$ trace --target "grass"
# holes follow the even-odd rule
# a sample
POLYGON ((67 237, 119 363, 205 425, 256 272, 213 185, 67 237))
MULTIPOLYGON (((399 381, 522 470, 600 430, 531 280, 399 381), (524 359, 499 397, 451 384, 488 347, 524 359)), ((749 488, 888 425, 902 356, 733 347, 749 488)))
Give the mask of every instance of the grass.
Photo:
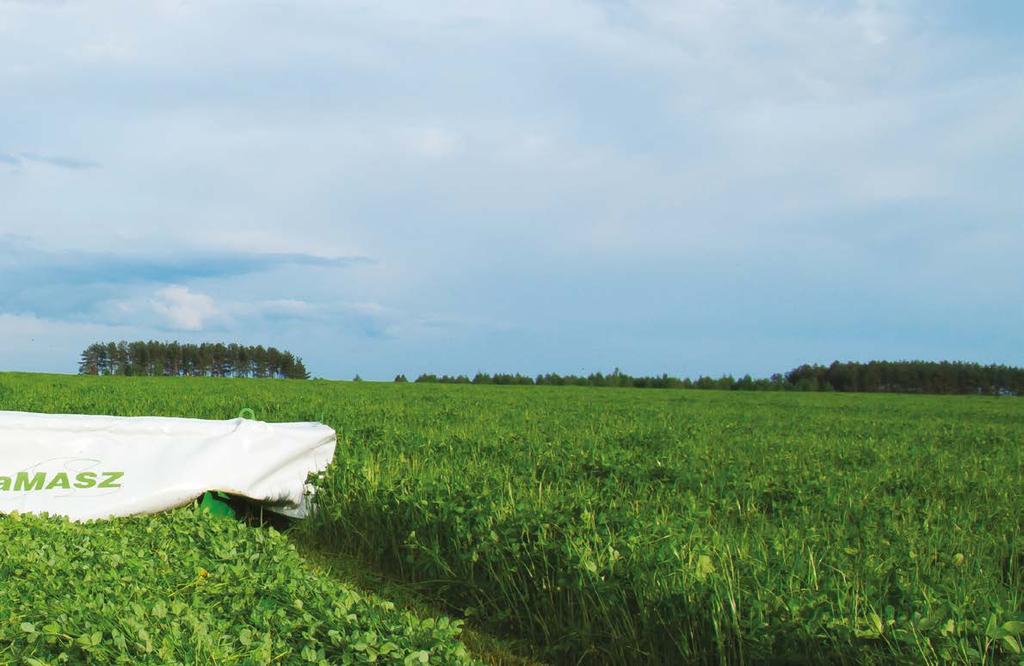
POLYGON ((319 496, 321 512, 294 536, 328 558, 358 563, 358 567, 396 581, 485 633, 527 640, 543 658, 558 662, 680 663, 805 661, 809 656, 842 663, 978 663, 1017 659, 1022 622, 1022 454, 1024 401, 1013 398, 618 390, 613 389, 62 377, 0 375, 0 408, 53 412, 148 414, 226 418, 249 406, 265 420, 321 420, 339 431, 339 454, 319 496))
MULTIPOLYGON (((298 550, 309 565, 318 571, 335 578, 367 595, 375 595, 394 603, 396 607, 422 618, 434 617, 445 604, 443 600, 431 596, 429 590, 420 589, 414 584, 401 581, 380 570, 368 566, 366 561, 337 551, 329 551, 315 541, 293 531, 289 534, 293 539, 298 550)), ((473 657, 491 666, 540 666, 544 663, 537 655, 536 648, 523 641, 504 637, 500 638, 476 628, 472 618, 462 624, 460 638, 473 657)))

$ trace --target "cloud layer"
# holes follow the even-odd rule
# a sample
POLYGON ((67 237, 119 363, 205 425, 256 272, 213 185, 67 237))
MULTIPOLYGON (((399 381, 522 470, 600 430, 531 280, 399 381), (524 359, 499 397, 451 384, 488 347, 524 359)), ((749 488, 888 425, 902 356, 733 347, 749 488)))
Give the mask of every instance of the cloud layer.
POLYGON ((388 377, 398 372, 583 371, 619 366, 630 372, 770 372, 804 361, 913 357, 1024 363, 1019 344, 1024 278, 1015 267, 1024 248, 1024 192, 1017 181, 1024 165, 1024 53, 1017 15, 949 2, 587 2, 504 4, 495 2, 377 3, 122 2, 87 0, 51 3, 0 2, 0 332, 8 342, 0 367, 70 370, 87 334, 232 339, 294 348, 322 376, 388 377), (26 352, 43 336, 55 347, 46 364, 26 352))
POLYGON ((66 157, 48 156, 25 152, 14 154, 0 152, 0 163, 16 166, 20 166, 26 162, 31 162, 68 169, 77 170, 96 168, 101 166, 94 162, 80 160, 66 157))

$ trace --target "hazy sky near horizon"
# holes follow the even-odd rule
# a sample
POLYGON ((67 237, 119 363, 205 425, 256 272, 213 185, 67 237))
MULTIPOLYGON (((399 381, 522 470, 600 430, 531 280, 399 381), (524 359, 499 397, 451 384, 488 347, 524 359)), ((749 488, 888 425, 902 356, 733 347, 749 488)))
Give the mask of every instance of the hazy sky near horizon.
POLYGON ((115 339, 170 339, 271 344, 297 352, 318 377, 390 379, 394 374, 622 370, 637 373, 764 375, 805 362, 883 358, 951 359, 1024 364, 1024 2, 900 2, 664 1, 368 2, 0 0, 0 370, 75 371, 79 352, 90 342, 115 339))

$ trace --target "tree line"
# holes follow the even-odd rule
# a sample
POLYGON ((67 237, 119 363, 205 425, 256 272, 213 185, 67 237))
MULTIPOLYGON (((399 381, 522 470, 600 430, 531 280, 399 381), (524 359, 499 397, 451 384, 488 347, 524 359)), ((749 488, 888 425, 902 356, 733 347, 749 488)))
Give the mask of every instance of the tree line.
MULTIPOLYGON (((785 373, 776 373, 767 378, 753 378, 748 374, 738 378, 728 374, 718 377, 681 378, 665 374, 658 376, 632 376, 617 369, 608 374, 598 372, 587 375, 562 375, 553 373, 531 376, 519 374, 500 373, 496 374, 478 373, 474 376, 422 374, 413 381, 420 383, 575 386, 736 390, 876 392, 947 394, 1024 395, 1024 369, 1002 365, 985 365, 963 362, 895 361, 848 362, 843 364, 837 361, 828 366, 806 364, 785 373)), ((397 375, 395 382, 408 382, 406 375, 397 375)))
POLYGON ((151 341, 92 343, 82 352, 79 365, 79 374, 138 376, 195 376, 308 379, 309 375, 300 357, 273 347, 249 346, 232 343, 203 343, 199 344, 151 341))

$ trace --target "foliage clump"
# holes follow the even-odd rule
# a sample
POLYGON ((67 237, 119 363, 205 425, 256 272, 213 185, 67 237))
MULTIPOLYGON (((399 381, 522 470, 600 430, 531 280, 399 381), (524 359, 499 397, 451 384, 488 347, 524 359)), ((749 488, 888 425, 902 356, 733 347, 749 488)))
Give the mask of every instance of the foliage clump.
POLYGON ((255 528, 187 508, 159 515, 82 524, 52 517, 13 514, 0 517, 0 663, 53 664, 63 663, 184 664, 215 663, 406 664, 470 662, 459 640, 459 622, 446 619, 420 619, 374 597, 365 596, 309 568, 287 538, 271 529, 255 528))
POLYGON ((175 377, 182 376, 306 379, 310 376, 301 358, 289 352, 272 347, 241 345, 237 343, 189 343, 150 341, 122 341, 118 342, 94 343, 81 352, 78 374, 89 375, 151 376, 175 377))
POLYGON ((695 389, 749 391, 818 391, 946 394, 973 394, 1007 396, 1024 395, 1024 368, 961 362, 897 361, 873 361, 865 363, 835 361, 829 366, 804 364, 787 372, 756 379, 748 374, 738 378, 733 376, 684 378, 663 374, 659 376, 632 376, 617 369, 607 374, 597 372, 586 375, 539 374, 535 377, 518 374, 502 373, 491 374, 479 372, 471 379, 464 375, 448 375, 422 374, 415 379, 416 383, 575 386, 659 389, 695 389))

